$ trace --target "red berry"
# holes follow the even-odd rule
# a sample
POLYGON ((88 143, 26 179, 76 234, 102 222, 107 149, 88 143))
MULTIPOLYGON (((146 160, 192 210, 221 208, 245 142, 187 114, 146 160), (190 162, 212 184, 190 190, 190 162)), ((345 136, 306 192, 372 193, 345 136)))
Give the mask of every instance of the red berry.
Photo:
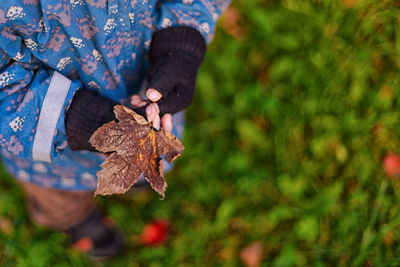
POLYGON ((163 220, 156 220, 150 223, 149 223, 145 226, 141 235, 141 242, 143 245, 152 246, 160 245, 166 242, 168 238, 169 223, 167 221, 163 220))
POLYGON ((388 177, 400 177, 400 156, 396 154, 392 153, 390 153, 386 155, 383 163, 383 167, 385 172, 388 177))

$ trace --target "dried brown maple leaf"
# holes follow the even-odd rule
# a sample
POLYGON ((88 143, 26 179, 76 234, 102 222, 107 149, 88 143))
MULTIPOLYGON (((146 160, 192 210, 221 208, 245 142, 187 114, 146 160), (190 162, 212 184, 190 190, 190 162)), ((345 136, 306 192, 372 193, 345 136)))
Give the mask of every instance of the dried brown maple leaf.
POLYGON ((96 130, 89 141, 98 151, 106 153, 112 153, 101 166, 102 170, 97 173, 98 181, 97 189, 94 195, 108 195, 116 193, 122 194, 131 188, 136 182, 142 173, 153 189, 159 193, 163 198, 167 185, 163 173, 163 162, 160 157, 164 155, 166 160, 170 162, 180 156, 184 149, 182 143, 171 133, 163 129, 158 132, 154 130, 149 122, 129 108, 117 104, 114 108, 114 112, 118 121, 113 121, 105 124, 96 130))

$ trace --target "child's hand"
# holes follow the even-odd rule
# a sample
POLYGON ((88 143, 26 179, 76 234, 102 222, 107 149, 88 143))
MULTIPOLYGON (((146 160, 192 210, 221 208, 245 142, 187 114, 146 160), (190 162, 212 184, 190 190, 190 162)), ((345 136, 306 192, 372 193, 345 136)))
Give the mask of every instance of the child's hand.
POLYGON ((149 82, 146 94, 147 99, 157 104, 150 113, 157 113, 156 111, 162 115, 169 113, 174 114, 186 108, 191 104, 194 94, 195 87, 198 69, 202 63, 206 49, 206 43, 200 32, 193 28, 185 26, 178 26, 156 31, 153 36, 149 52, 150 68, 148 75, 149 82))
POLYGON ((91 135, 100 127, 105 123, 109 122, 115 119, 115 115, 113 111, 114 106, 118 104, 118 103, 100 95, 99 93, 84 88, 77 91, 66 113, 65 122, 67 141, 72 151, 83 150, 90 150, 95 151, 94 147, 89 142, 91 135))
POLYGON ((131 104, 134 108, 138 108, 146 106, 146 114, 148 121, 153 123, 153 128, 160 129, 160 126, 168 131, 172 131, 172 114, 176 113, 188 107, 191 103, 193 99, 198 69, 202 63, 206 50, 206 42, 200 32, 193 28, 185 26, 178 26, 156 31, 153 35, 149 53, 150 64, 151 64, 148 74, 149 84, 146 93, 147 99, 153 103, 149 104, 137 95, 131 96, 131 104))
MULTIPOLYGON (((153 123, 153 127, 158 130, 160 129, 160 126, 166 130, 170 132, 172 131, 172 117, 170 113, 165 114, 160 118, 160 111, 157 103, 152 103, 146 107, 146 114, 148 121, 153 123)), ((144 101, 139 95, 133 95, 130 102, 133 107, 133 108, 137 108, 145 106, 148 102, 144 101)))

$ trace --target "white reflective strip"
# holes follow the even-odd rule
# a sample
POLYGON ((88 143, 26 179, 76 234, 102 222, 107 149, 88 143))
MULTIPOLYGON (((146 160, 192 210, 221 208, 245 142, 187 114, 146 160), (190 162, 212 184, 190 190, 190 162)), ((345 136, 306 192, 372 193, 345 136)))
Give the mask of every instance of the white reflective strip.
POLYGON ((72 81, 61 74, 55 71, 51 80, 41 108, 40 114, 34 141, 32 154, 33 160, 51 162, 51 156, 50 156, 54 135, 59 118, 62 109, 72 81))

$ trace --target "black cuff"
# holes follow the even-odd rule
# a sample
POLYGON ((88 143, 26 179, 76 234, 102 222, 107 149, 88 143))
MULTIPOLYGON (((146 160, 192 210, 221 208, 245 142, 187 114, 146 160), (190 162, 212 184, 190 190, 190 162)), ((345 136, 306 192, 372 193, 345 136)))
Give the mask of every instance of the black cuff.
POLYGON ((113 112, 113 107, 118 104, 118 103, 104 97, 93 91, 84 89, 77 91, 66 114, 65 121, 67 140, 71 150, 95 150, 93 146, 89 142, 91 135, 100 127, 104 124, 115 119, 115 116, 113 112))
POLYGON ((159 59, 171 57, 185 57, 189 56, 191 59, 191 64, 195 64, 198 68, 203 61, 207 46, 206 41, 199 31, 191 27, 185 26, 178 26, 176 27, 172 27, 161 30, 155 31, 153 35, 149 53, 150 61, 151 64, 155 64, 159 59))

